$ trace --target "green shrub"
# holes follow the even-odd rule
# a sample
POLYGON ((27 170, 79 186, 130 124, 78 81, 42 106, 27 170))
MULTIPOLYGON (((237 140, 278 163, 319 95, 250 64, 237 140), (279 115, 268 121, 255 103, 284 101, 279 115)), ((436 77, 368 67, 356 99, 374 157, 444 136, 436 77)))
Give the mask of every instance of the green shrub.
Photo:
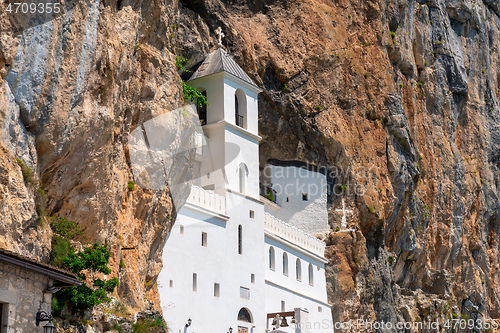
POLYGON ((121 269, 125 268, 125 264, 123 260, 124 259, 121 259, 119 265, 120 269, 121 269))
POLYGON ((119 332, 119 333, 123 332, 123 330, 121 326, 117 323, 114 323, 112 327, 114 331, 115 330, 119 332))
POLYGON ((395 259, 391 256, 390 256, 387 258, 388 262, 392 264, 392 263, 394 260, 395 259))
POLYGON ((336 230, 337 232, 341 230, 340 229, 339 227, 336 227, 336 230))
POLYGON ((46 217, 47 215, 47 210, 46 212, 47 206, 47 196, 43 188, 41 186, 37 191, 35 200, 37 212, 40 217, 46 217))
POLYGON ((314 109, 318 111, 321 110, 321 106, 319 105, 315 106, 314 109))
POLYGON ((56 235, 52 239, 52 248, 50 256, 50 264, 59 267, 64 267, 64 258, 70 253, 74 250, 69 240, 60 236, 56 235))
POLYGON ((374 208, 370 206, 369 208, 368 206, 368 208, 371 214, 372 213, 374 212, 374 208))
POLYGON ((131 181, 129 181, 128 184, 128 189, 129 191, 133 191, 135 187, 135 182, 131 181))
POLYGON ((133 332, 136 333, 145 333, 152 332, 151 328, 161 328, 166 331, 168 331, 168 328, 165 322, 160 318, 155 318, 157 319, 144 319, 140 320, 135 324, 133 326, 133 332))
POLYGON ((84 281, 81 286, 65 288, 56 294, 57 303, 62 302, 68 306, 71 312, 82 312, 104 302, 109 302, 110 300, 107 296, 108 293, 112 293, 118 284, 118 280, 116 277, 106 280, 94 279, 91 286, 87 279, 86 272, 110 274, 111 270, 107 267, 111 253, 109 252, 107 242, 101 247, 97 242, 77 253, 73 250, 63 258, 64 267, 77 275, 79 280, 84 281))
POLYGON ((286 89, 287 87, 286 83, 282 83, 281 85, 280 83, 279 89, 282 90, 286 89))
POLYGON ((185 84, 184 80, 182 83, 183 87, 183 91, 184 99, 188 99, 192 101, 193 103, 197 103, 199 107, 201 107, 206 104, 208 104, 206 99, 204 95, 196 89, 189 86, 185 84))
POLYGON ((392 31, 390 32, 392 39, 395 39, 396 35, 395 32, 392 31))
POLYGON ((16 161, 17 163, 20 167, 22 172, 24 183, 28 185, 34 183, 34 178, 32 173, 32 169, 22 160, 17 157, 16 156, 16 161))
POLYGON ((65 217, 56 216, 58 217, 52 217, 50 226, 53 232, 66 239, 70 240, 82 235, 84 233, 80 230, 80 226, 76 223, 72 221, 68 221, 65 217))

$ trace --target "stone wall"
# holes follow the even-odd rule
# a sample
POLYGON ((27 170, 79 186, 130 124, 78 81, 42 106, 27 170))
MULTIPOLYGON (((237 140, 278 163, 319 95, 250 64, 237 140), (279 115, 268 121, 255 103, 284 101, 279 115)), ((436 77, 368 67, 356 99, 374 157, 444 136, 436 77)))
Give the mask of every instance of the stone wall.
MULTIPOLYGON (((50 314, 52 294, 42 292, 52 283, 51 279, 45 276, 13 266, 2 263, 0 263, 0 303, 3 303, 3 316, 2 325, 8 324, 7 328, 4 327, 0 328, 0 333, 21 333, 44 332, 42 327, 36 328, 35 323, 36 311, 41 310, 50 314)), ((44 321, 41 326, 46 325, 44 321)))

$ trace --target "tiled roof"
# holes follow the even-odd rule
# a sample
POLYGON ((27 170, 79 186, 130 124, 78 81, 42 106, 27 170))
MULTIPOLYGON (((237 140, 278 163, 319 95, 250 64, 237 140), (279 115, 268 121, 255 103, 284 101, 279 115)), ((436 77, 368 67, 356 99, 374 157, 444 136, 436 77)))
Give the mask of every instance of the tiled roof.
POLYGON ((202 64, 195 72, 191 77, 189 81, 224 71, 231 74, 248 83, 256 87, 258 87, 255 83, 245 72, 232 58, 229 54, 221 48, 218 49, 208 54, 202 64))

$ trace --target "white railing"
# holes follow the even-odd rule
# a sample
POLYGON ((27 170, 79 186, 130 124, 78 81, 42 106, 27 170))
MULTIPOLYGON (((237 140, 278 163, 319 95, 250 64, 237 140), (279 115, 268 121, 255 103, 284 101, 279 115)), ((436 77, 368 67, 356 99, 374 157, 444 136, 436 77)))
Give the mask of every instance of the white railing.
POLYGON ((265 211, 264 222, 264 226, 265 230, 283 238, 309 251, 322 257, 324 257, 324 253, 326 244, 322 241, 307 233, 278 219, 265 211))
POLYGON ((187 200, 187 204, 188 203, 207 209, 220 214, 226 215, 226 201, 225 197, 219 195, 211 191, 205 190, 204 189, 194 185, 192 185, 190 194, 187 200))

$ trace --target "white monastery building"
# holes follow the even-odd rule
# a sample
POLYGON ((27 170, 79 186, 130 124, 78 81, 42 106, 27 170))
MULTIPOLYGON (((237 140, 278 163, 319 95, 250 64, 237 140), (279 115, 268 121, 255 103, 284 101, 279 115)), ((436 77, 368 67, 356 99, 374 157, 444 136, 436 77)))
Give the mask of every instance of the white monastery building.
POLYGON ((284 187, 289 184, 287 193, 276 193, 259 182, 258 94, 262 91, 221 47, 209 54, 187 83, 202 92, 207 98, 209 104, 198 109, 206 144, 197 148, 196 168, 199 172, 186 203, 178 212, 177 219, 167 239, 163 252, 163 269, 158 279, 163 315, 172 333, 264 333, 269 331, 302 333, 331 332, 332 316, 326 293, 324 243, 306 232, 320 232, 328 229, 326 204, 326 178, 312 170, 305 170, 304 177, 313 177, 321 189, 313 194, 304 192, 304 187, 294 191, 298 177, 278 178, 279 170, 298 167, 273 165, 270 181, 284 187))

